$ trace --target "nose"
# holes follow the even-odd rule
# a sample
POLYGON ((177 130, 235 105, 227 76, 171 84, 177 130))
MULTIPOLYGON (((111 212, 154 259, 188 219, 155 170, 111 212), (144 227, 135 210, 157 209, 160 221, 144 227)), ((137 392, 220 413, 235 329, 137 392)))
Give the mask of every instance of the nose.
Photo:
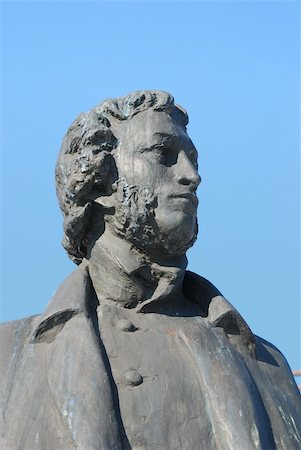
POLYGON ((196 190, 201 182, 201 178, 197 171, 196 167, 193 164, 188 157, 184 150, 179 152, 177 162, 175 165, 176 174, 177 182, 180 184, 190 186, 196 190))

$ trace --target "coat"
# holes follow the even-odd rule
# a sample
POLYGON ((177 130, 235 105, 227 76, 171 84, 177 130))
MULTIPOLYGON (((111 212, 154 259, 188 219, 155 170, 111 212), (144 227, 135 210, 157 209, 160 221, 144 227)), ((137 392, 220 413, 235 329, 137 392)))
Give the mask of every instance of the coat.
POLYGON ((244 319, 210 282, 192 272, 185 272, 184 291, 187 300, 187 309, 176 315, 140 314, 139 322, 151 320, 160 325, 157 332, 158 346, 163 346, 162 355, 151 353, 151 348, 156 346, 156 338, 149 339, 150 347, 141 353, 140 369, 146 371, 141 377, 131 366, 120 381, 116 375, 123 367, 147 342, 125 333, 118 342, 118 332, 110 341, 111 325, 106 318, 106 307, 99 313, 99 305, 86 266, 79 266, 62 284, 54 295, 43 314, 3 324, 0 328, 1 338, 1 390, 0 394, 1 416, 1 448, 9 450, 59 450, 78 449, 83 450, 132 449, 241 449, 301 449, 301 405, 300 396, 288 364, 279 350, 261 338, 254 336, 244 319), (127 356, 112 355, 130 339, 136 350, 127 356), (152 378, 145 375, 157 365, 158 370, 152 378), (139 409, 151 412, 142 419, 139 409), (188 312, 197 308, 199 312, 197 317, 188 312), (165 362, 175 368, 164 367, 165 362))

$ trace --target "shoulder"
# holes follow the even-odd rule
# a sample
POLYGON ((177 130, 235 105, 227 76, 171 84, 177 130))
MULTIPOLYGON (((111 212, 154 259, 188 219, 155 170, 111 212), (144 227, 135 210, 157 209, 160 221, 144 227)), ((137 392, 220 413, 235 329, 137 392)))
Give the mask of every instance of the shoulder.
POLYGON ((255 336, 256 346, 256 351, 257 359, 261 364, 261 368, 266 371, 273 371, 274 375, 279 374, 279 375, 284 374, 294 380, 290 367, 285 357, 281 351, 274 345, 268 341, 258 336, 255 336))
POLYGON ((301 424, 298 418, 301 417, 301 399, 300 394, 291 370, 285 357, 278 348, 261 337, 255 336, 256 344, 256 366, 253 365, 249 366, 250 371, 257 384, 259 390, 263 399, 266 403, 277 407, 277 410, 287 423, 290 423, 291 431, 297 426, 300 434, 301 430, 301 424))
POLYGON ((30 317, 18 320, 12 321, 7 322, 0 325, 0 339, 1 343, 0 350, 0 378, 4 378, 7 368, 12 366, 18 359, 20 355, 25 344, 29 342, 31 338, 34 329, 41 315, 30 316, 30 317))
POLYGON ((24 342, 25 338, 31 333, 35 325, 41 316, 39 315, 35 315, 17 320, 10 321, 0 324, 0 334, 2 346, 1 344, 1 350, 3 350, 3 347, 9 347, 12 345, 16 345, 19 341, 24 342))

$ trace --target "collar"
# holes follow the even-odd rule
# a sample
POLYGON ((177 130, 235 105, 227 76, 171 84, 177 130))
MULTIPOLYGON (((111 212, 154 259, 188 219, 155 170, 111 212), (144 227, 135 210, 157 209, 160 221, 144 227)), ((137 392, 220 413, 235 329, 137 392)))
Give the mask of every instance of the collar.
POLYGON ((186 256, 178 257, 170 264, 169 261, 151 261, 147 255, 141 252, 126 240, 107 232, 102 235, 95 243, 90 257, 89 270, 90 274, 97 296, 105 303, 118 303, 122 306, 140 311, 148 304, 160 301, 170 297, 176 290, 181 288, 187 264, 186 256))
MULTIPOLYGON (((255 339, 253 334, 241 315, 237 311, 208 280, 190 271, 186 271, 183 284, 184 295, 193 303, 199 304, 201 309, 201 315, 214 327, 220 328, 229 338, 232 343, 241 351, 247 349, 249 354, 255 358, 255 339)), ((78 268, 67 277, 54 294, 41 317, 34 331, 32 338, 32 342, 49 342, 53 341, 66 322, 71 319, 74 315, 81 313, 88 317, 91 315, 91 298, 95 298, 95 294, 89 274, 87 261, 84 261, 78 268)))

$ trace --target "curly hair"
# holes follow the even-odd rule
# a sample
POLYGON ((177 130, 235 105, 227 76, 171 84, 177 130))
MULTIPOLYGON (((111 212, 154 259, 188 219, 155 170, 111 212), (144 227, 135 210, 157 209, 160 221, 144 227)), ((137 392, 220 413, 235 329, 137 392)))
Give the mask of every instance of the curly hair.
POLYGON ((171 94, 161 91, 137 91, 122 97, 113 99, 108 99, 90 110, 79 115, 69 128, 63 140, 55 170, 56 190, 59 202, 64 218, 64 235, 62 243, 69 256, 78 265, 86 255, 86 239, 92 217, 93 200, 102 195, 110 195, 112 191, 112 186, 118 175, 113 153, 118 144, 118 140, 114 135, 111 129, 112 118, 118 121, 127 120, 139 113, 148 109, 165 112, 177 121, 185 128, 188 123, 188 116, 185 110, 179 106, 174 104, 174 100, 171 94))

